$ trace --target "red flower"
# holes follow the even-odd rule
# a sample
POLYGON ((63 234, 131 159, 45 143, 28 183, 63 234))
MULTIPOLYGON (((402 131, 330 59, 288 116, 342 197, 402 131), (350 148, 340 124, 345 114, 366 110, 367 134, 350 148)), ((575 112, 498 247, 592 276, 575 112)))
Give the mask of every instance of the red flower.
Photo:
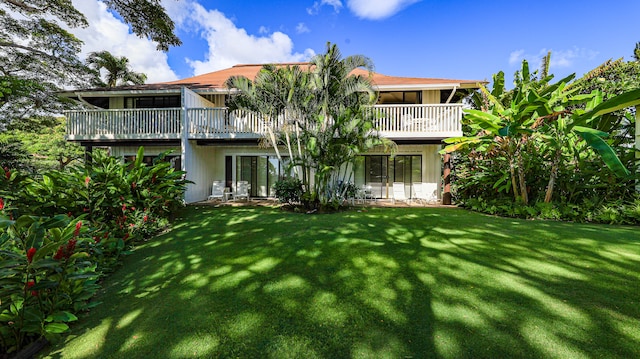
POLYGON ((148 215, 144 215, 143 220, 143 222, 147 222, 148 220, 148 215))
POLYGON ((89 176, 86 176, 85 179, 85 185, 87 188, 91 179, 89 176))
POLYGON ((67 215, 69 218, 73 217, 73 215, 71 211, 70 210, 67 214, 67 215))
POLYGON ((4 203, 4 199, 2 198, 0 198, 0 210, 1 210, 3 209, 5 204, 4 203))
POLYGON ((7 180, 9 180, 11 176, 11 173, 8 167, 4 167, 5 175, 7 180))
POLYGON ((123 204, 122 207, 122 211, 125 212, 127 208, 126 204, 123 204))
POLYGON ((36 248, 32 247, 27 250, 27 257, 28 263, 31 263, 36 252, 37 251, 36 248))
POLYGON ((53 259, 58 260, 65 259, 69 259, 70 257, 74 252, 77 241, 76 239, 70 239, 66 245, 61 245, 56 252, 53 257, 53 259))
POLYGON ((53 259, 58 260, 62 259, 64 256, 64 246, 60 246, 56 252, 53 257, 53 259))
POLYGON ((124 241, 125 239, 125 241, 129 238, 130 234, 128 233, 126 233, 123 238, 124 241))
MULTIPOLYGON (((31 288, 35 285, 35 281, 31 280, 33 281, 28 281, 26 284, 26 288, 27 290, 31 288)), ((31 291, 31 295, 34 296, 38 296, 38 291, 31 291)))
POLYGON ((74 232, 74 237, 77 237, 79 235, 81 227, 82 227, 82 221, 78 221, 76 224, 74 232))

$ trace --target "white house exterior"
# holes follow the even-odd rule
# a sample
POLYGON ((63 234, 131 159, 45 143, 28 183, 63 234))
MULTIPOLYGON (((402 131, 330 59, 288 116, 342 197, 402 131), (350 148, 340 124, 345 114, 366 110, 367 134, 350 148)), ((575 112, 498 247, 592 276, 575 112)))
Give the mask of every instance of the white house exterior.
MULTIPOLYGON (((113 155, 126 157, 135 155, 139 146, 145 146, 145 156, 154 156, 166 150, 174 150, 173 160, 194 184, 188 186, 185 197, 187 203, 205 200, 211 193, 212 181, 224 181, 226 187, 235 188, 236 181, 245 180, 250 182, 251 197, 272 197, 274 184, 282 170, 273 150, 259 147, 257 142, 264 132, 264 125, 252 115, 243 113, 229 115, 224 105, 229 91, 223 84, 231 76, 240 75, 253 79, 263 65, 238 65, 231 68, 173 82, 102 89, 78 90, 65 94, 93 106, 93 109, 67 112, 67 140, 82 143, 89 151, 94 147, 108 147, 113 155)), ((461 124, 462 104, 451 102, 471 89, 479 88, 478 81, 424 78, 393 77, 375 73, 372 80, 380 94, 379 103, 373 107, 379 114, 377 128, 383 136, 396 141, 398 149, 394 156, 380 152, 371 152, 359 158, 353 169, 354 184, 371 186, 374 197, 390 199, 392 182, 404 182, 410 197, 412 182, 436 183, 440 192, 443 164, 439 151, 444 138, 462 135, 461 124)))

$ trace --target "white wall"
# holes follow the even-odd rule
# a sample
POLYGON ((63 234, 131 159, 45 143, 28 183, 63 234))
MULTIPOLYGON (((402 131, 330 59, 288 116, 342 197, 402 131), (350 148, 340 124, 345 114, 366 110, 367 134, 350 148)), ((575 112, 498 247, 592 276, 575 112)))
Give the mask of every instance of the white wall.
POLYGON ((211 146, 199 146, 193 141, 189 141, 190 155, 190 159, 188 168, 186 178, 195 183, 187 185, 187 190, 185 194, 185 202, 190 203, 206 200, 211 193, 211 187, 214 180, 220 180, 224 179, 224 161, 216 161, 216 148, 211 146), (216 168, 222 168, 223 174, 222 178, 216 178, 215 174, 216 168))

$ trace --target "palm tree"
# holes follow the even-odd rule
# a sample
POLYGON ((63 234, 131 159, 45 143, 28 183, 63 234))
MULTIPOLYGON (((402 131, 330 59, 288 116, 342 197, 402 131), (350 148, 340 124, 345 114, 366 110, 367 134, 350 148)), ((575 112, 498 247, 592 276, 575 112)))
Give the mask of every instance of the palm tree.
POLYGON ((228 88, 237 90, 228 103, 230 111, 247 110, 258 114, 267 125, 266 140, 280 158, 279 146, 284 145, 288 151, 291 161, 307 191, 311 191, 315 198, 312 202, 319 201, 322 206, 332 199, 331 182, 339 182, 338 177, 346 174, 345 165, 367 149, 383 142, 373 129, 374 114, 364 106, 374 104, 377 96, 369 77, 351 73, 358 68, 372 69, 372 61, 362 55, 350 56, 343 59, 336 45, 328 43, 326 54, 320 54, 312 58, 308 70, 297 66, 278 67, 273 65, 265 65, 252 81, 242 77, 231 77, 227 83, 228 88), (310 189, 310 170, 315 174, 314 189, 310 189))
POLYGON ((95 77, 94 80, 94 85, 100 87, 107 87, 112 88, 119 85, 126 85, 133 84, 135 85, 144 84, 147 78, 146 74, 134 72, 129 68, 129 59, 123 56, 117 57, 108 51, 91 52, 86 59, 87 65, 94 70, 95 77), (102 80, 100 72, 102 69, 106 70, 106 83, 102 80))

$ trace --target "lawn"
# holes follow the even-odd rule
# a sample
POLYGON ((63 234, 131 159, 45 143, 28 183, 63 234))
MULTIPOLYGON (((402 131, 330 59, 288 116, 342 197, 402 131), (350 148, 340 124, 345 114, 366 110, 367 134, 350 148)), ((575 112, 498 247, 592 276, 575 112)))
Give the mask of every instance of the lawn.
POLYGON ((640 358, 640 233, 639 228, 506 219, 487 216, 452 208, 372 208, 367 211, 317 215, 294 214, 263 207, 189 207, 173 230, 139 247, 104 284, 104 289, 96 300, 103 302, 75 324, 72 333, 43 356, 49 358, 494 358, 502 357, 537 358, 640 358))

